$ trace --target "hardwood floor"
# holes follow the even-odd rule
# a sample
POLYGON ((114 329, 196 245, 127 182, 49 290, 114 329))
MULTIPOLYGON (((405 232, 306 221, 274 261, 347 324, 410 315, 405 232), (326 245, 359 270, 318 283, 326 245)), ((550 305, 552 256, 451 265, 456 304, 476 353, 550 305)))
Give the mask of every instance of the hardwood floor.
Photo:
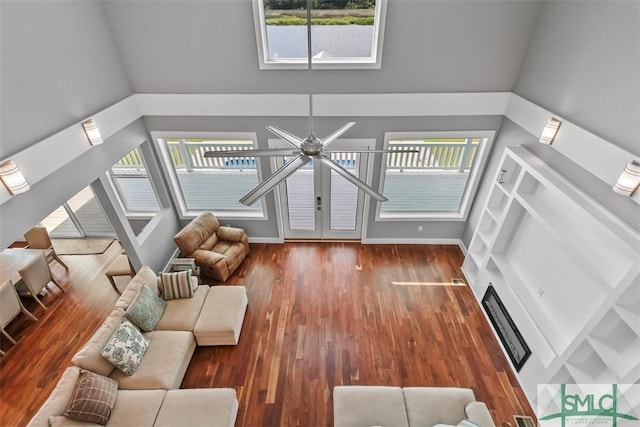
MULTIPOLYGON (((474 296, 467 286, 450 286, 450 278, 463 278, 460 266, 464 257, 456 246, 426 245, 364 245, 340 242, 320 243, 251 244, 251 254, 228 283, 247 286, 249 304, 239 343, 235 346, 197 347, 181 388, 212 387, 234 387, 240 403, 236 426, 331 426, 333 422, 332 390, 335 385, 350 384, 416 386, 455 386, 472 388, 478 400, 486 402, 498 426, 514 425, 513 414, 534 416, 474 296)), ((97 256, 64 256, 72 272, 67 276, 62 268, 53 268, 67 293, 51 290, 44 301, 50 308, 46 312, 29 300, 24 300, 39 320, 34 322, 21 315, 9 325, 8 331, 20 340, 15 347, 2 340, 2 349, 7 352, 0 365, 0 425, 25 425, 49 394, 73 355, 95 330, 110 311, 117 297, 103 274, 107 265, 119 252, 119 245, 113 245, 105 254, 97 256)))

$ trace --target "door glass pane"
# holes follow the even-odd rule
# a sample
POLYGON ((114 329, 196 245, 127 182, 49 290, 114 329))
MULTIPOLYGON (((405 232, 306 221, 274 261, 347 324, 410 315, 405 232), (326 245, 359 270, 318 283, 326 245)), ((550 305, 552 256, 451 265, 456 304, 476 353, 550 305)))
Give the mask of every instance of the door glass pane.
MULTIPOLYGON (((340 230, 351 231, 356 230, 358 193, 358 188, 347 180, 331 169, 330 198, 330 230, 340 230)), ((330 158, 347 170, 356 177, 359 175, 359 155, 356 153, 332 153, 330 158)))
POLYGON ((69 207, 75 215, 86 236, 112 236, 115 234, 111 226, 94 195, 90 187, 86 187, 70 199, 67 203, 69 207))
MULTIPOLYGON (((311 161, 291 175, 285 180, 289 221, 289 226, 290 230, 315 230, 315 205, 314 182, 314 174, 313 161, 311 161)), ((286 163, 291 158, 285 158, 286 163)))
POLYGON ((71 220, 64 206, 60 206, 45 218, 41 223, 46 229, 51 238, 78 238, 83 236, 71 220))
POLYGON ((45 218, 42 222, 49 234, 53 238, 72 238, 85 237, 114 236, 114 232, 109 222, 94 195, 90 187, 86 187, 62 205, 45 218))

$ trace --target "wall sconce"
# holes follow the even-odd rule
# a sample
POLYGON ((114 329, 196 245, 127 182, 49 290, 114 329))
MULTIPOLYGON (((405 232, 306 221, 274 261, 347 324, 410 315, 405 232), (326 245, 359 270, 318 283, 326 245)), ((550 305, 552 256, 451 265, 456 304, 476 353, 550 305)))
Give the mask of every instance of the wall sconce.
POLYGON ((93 146, 103 143, 103 140, 101 136, 100 132, 94 119, 90 119, 82 123, 83 128, 90 143, 93 146))
POLYGON ((634 160, 627 164, 622 173, 613 187, 614 192, 627 196, 632 196, 640 185, 640 163, 634 160))
POLYGON ((547 121, 540 137, 539 142, 544 144, 551 145, 556 135, 561 124, 560 120, 553 118, 547 119, 547 121))
POLYGON ((0 179, 12 195, 19 194, 28 191, 30 188, 19 168, 17 166, 12 160, 8 160, 0 164, 0 179))

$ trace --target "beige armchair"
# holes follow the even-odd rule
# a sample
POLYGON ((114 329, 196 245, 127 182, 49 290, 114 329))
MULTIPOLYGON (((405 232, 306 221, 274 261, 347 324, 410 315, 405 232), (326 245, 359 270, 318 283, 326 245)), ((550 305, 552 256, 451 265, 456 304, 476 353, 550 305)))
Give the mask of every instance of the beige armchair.
POLYGON ((35 226, 24 235, 29 248, 36 249, 43 249, 48 263, 55 259, 59 263, 67 270, 69 270, 68 266, 59 258, 54 249, 48 233, 45 227, 39 226, 35 226))
POLYGON ((46 310, 47 308, 38 298, 37 296, 39 292, 48 287, 48 285, 52 283, 56 286, 63 292, 66 292, 59 284, 52 275, 47 261, 44 254, 40 254, 29 261, 30 262, 18 271, 30 295, 46 310))
POLYGON ((204 212, 194 219, 178 233, 174 236, 174 240, 180 251, 180 257, 194 258, 196 263, 201 269, 201 274, 222 282, 226 281, 242 262, 249 252, 248 236, 243 229, 221 225, 213 213, 209 212, 204 212))

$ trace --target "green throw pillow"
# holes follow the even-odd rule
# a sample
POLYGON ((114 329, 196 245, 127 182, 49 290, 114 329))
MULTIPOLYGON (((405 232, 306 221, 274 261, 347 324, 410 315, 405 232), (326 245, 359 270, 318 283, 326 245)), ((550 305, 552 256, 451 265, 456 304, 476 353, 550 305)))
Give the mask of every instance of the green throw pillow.
POLYGON ((140 364, 149 344, 149 340, 141 333, 135 325, 125 318, 109 340, 101 352, 101 355, 111 362, 117 368, 129 376, 134 374, 140 364))
POLYGON ((125 316, 142 330, 146 332, 150 332, 154 330, 161 318, 167 305, 166 301, 156 295, 147 285, 143 285, 137 297, 125 312, 125 316))

